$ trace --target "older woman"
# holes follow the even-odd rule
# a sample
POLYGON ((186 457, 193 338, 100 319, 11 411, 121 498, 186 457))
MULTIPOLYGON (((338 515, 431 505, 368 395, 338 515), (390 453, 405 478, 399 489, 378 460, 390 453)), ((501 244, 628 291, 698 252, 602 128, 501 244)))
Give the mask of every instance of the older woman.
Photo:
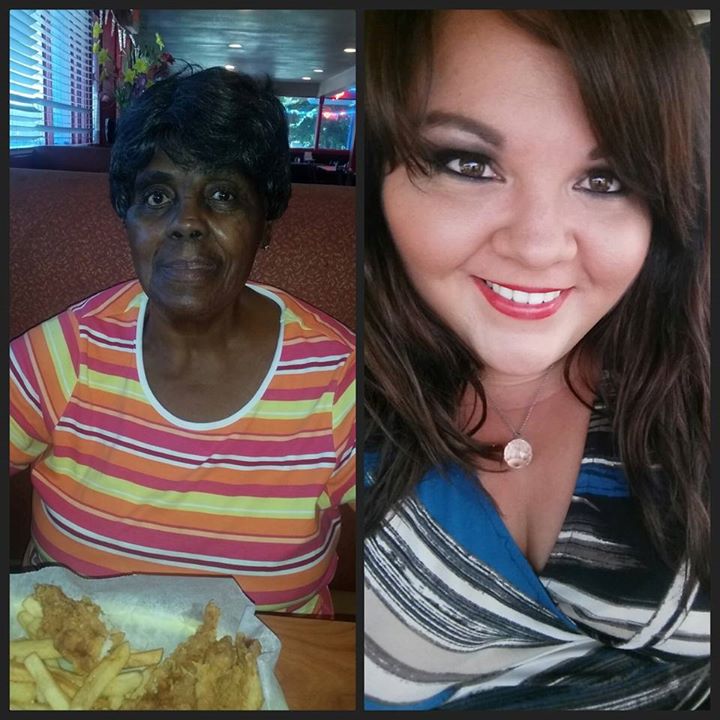
POLYGON ((335 569, 341 504, 354 502, 355 355, 353 334, 334 319, 280 290, 247 282, 256 252, 270 241, 272 222, 285 211, 290 194, 287 126, 282 106, 268 88, 248 76, 214 68, 193 74, 168 78, 150 87, 122 117, 112 154, 110 174, 112 201, 126 228, 138 279, 98 293, 16 339, 11 346, 11 462, 15 469, 31 464, 34 489, 31 562, 55 562, 92 576, 132 573, 230 574, 261 609, 323 614, 332 612, 328 586, 335 569))
POLYGON ((423 709, 664 709, 697 707, 709 694, 709 518, 708 67, 690 18, 679 11, 372 12, 366 23, 367 136, 370 165, 366 207, 366 344, 367 470, 365 568, 365 707, 423 709))

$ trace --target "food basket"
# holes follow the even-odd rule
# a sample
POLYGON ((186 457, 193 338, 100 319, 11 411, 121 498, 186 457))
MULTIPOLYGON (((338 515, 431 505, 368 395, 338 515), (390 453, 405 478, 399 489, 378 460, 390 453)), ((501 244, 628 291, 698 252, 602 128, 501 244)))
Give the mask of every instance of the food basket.
POLYGON ((77 599, 86 596, 102 608, 102 617, 108 628, 122 630, 133 648, 139 650, 163 647, 163 658, 169 656, 178 644, 192 635, 202 622, 203 612, 208 602, 213 601, 221 611, 216 636, 229 635, 234 638, 237 631, 259 641, 262 649, 257 663, 264 700, 263 710, 288 710, 287 704, 274 672, 281 646, 278 637, 255 616, 255 607, 232 578, 176 575, 128 575, 105 578, 84 578, 63 567, 49 566, 41 569, 10 574, 10 639, 25 635, 16 618, 23 599, 32 593, 36 584, 53 584, 59 586, 70 598, 77 599))

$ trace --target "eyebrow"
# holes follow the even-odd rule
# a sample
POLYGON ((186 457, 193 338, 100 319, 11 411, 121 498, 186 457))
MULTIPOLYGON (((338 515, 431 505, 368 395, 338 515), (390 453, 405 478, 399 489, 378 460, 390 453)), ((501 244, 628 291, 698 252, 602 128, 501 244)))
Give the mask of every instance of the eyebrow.
MULTIPOLYGON (((505 136, 498 130, 489 124, 475 118, 470 118, 461 114, 442 111, 432 111, 425 120, 424 126, 429 128, 438 127, 450 127, 474 135, 480 139, 502 150, 505 143, 505 136)), ((597 146, 588 153, 588 160, 606 159, 607 155, 601 147, 597 146)))
POLYGON ((169 174, 161 171, 142 171, 137 174, 135 181, 135 185, 158 183, 167 183, 171 181, 173 177, 169 174))
POLYGON ((441 126, 453 128, 469 133, 490 144, 499 148, 502 148, 505 142, 505 137, 501 132, 485 122, 459 114, 440 111, 434 111, 429 113, 423 124, 427 127, 437 127, 441 126))

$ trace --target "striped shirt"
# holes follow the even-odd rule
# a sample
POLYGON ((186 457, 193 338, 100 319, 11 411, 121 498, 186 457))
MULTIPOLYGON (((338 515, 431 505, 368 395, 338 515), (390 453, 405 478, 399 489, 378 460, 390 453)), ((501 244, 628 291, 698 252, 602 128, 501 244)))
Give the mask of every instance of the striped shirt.
POLYGON ((320 614, 332 613, 328 585, 336 569, 341 504, 355 501, 355 354, 353 334, 337 321, 280 290, 249 284, 281 307, 280 332, 271 368, 252 399, 227 419, 207 423, 184 421, 166 410, 154 396, 143 371, 141 342, 147 297, 137 281, 129 281, 99 293, 34 328, 10 343, 10 471, 32 465, 33 501, 32 535, 37 560, 62 564, 87 577, 132 573, 231 574, 259 609, 320 614))
MULTIPOLYGON (((612 453, 610 429, 598 404, 592 415, 581 466, 570 507, 554 549, 539 576, 521 552, 475 478, 452 466, 444 474, 431 470, 374 536, 365 540, 365 707, 369 709, 551 709, 690 709, 705 701, 709 693, 709 597, 694 586, 687 603, 680 603, 684 572, 673 573, 661 563, 644 532, 622 468, 612 453)), ((365 459, 371 484, 374 457, 365 459)))

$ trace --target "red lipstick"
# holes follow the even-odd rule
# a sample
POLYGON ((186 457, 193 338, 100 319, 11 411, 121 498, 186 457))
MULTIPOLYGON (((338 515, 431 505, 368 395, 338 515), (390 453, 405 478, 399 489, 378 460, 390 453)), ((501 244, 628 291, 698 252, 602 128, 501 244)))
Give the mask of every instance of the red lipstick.
POLYGON ((474 281, 481 293, 492 307, 503 314, 516 319, 531 320, 540 320, 551 316, 557 312, 573 288, 562 289, 556 288, 532 288, 510 285, 503 283, 503 287, 528 293, 544 293, 560 291, 560 295, 552 301, 536 305, 519 303, 503 297, 492 290, 482 278, 474 277, 474 281))

